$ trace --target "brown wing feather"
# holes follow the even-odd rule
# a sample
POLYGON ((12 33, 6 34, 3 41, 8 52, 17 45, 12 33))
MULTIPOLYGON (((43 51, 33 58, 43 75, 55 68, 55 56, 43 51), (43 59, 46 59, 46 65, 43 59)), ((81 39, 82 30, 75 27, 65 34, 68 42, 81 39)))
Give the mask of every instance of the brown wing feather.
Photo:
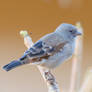
POLYGON ((62 48, 63 50, 63 48, 66 43, 61 43, 63 44, 59 44, 58 46, 52 47, 55 49, 51 52, 48 52, 47 54, 43 56, 38 58, 34 58, 32 59, 32 63, 37 62, 43 61, 41 60, 43 59, 47 59, 51 56, 55 54, 61 50, 62 48))

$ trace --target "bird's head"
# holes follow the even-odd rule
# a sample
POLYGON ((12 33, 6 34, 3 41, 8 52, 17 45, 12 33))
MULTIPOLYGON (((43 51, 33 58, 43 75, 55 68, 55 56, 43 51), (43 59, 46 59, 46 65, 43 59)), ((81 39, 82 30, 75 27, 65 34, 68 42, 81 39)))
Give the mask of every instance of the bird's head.
POLYGON ((65 24, 61 24, 56 30, 56 32, 58 32, 63 38, 64 39, 69 41, 74 39, 78 36, 82 34, 82 33, 78 31, 77 27, 71 24, 69 24, 63 23, 65 24))

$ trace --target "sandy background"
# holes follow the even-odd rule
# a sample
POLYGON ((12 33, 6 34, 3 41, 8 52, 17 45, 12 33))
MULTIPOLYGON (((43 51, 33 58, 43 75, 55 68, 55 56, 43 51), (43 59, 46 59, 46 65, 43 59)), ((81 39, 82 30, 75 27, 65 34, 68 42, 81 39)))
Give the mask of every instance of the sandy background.
MULTIPOLYGON (((84 29, 84 44, 82 68, 82 75, 81 79, 83 79, 83 76, 85 72, 88 67, 92 67, 92 40, 92 0, 72 0, 72 2, 68 0, 64 0, 67 2, 61 2, 60 4, 60 0, 1 0, 0 3, 0 67, 1 67, 9 62, 14 59, 16 59, 22 55, 22 54, 26 49, 26 48, 23 43, 23 39, 20 37, 19 32, 20 30, 25 29, 29 30, 29 32, 32 32, 32 37, 34 42, 40 38, 42 36, 53 31, 58 25, 64 22, 74 24, 78 21, 81 21, 82 24, 84 29)), ((23 66, 18 68, 17 68, 14 70, 7 73, 0 68, 0 92, 47 92, 46 84, 44 82, 38 70, 35 66, 23 66)), ((71 64, 72 64, 71 60, 69 61, 64 63, 55 70, 53 72, 56 77, 59 84, 60 88, 68 89, 69 88, 71 69, 71 64)))

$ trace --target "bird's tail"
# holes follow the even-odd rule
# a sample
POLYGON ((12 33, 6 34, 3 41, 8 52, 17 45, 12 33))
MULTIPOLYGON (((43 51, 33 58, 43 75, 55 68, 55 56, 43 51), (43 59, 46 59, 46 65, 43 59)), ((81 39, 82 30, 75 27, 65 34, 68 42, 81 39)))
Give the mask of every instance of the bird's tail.
POLYGON ((23 64, 19 61, 17 60, 15 60, 13 61, 8 64, 4 66, 3 67, 4 70, 9 71, 12 69, 13 69, 23 64))
POLYGON ((17 67, 22 65, 30 63, 29 62, 29 60, 25 57, 24 56, 18 60, 15 60, 4 66, 3 67, 4 70, 9 71, 17 67))

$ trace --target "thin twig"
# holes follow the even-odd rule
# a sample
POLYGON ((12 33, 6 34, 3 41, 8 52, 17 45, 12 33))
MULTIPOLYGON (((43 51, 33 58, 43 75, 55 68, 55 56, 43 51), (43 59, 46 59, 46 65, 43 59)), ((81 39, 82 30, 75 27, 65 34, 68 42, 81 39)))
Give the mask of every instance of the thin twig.
MULTIPOLYGON (((60 92, 58 85, 55 78, 52 74, 49 69, 44 68, 40 66, 37 66, 43 78, 47 84, 48 88, 48 92, 60 92)), ((20 33, 24 38, 24 43, 27 48, 29 48, 34 44, 31 38, 28 34, 27 31, 21 31, 20 33)))

